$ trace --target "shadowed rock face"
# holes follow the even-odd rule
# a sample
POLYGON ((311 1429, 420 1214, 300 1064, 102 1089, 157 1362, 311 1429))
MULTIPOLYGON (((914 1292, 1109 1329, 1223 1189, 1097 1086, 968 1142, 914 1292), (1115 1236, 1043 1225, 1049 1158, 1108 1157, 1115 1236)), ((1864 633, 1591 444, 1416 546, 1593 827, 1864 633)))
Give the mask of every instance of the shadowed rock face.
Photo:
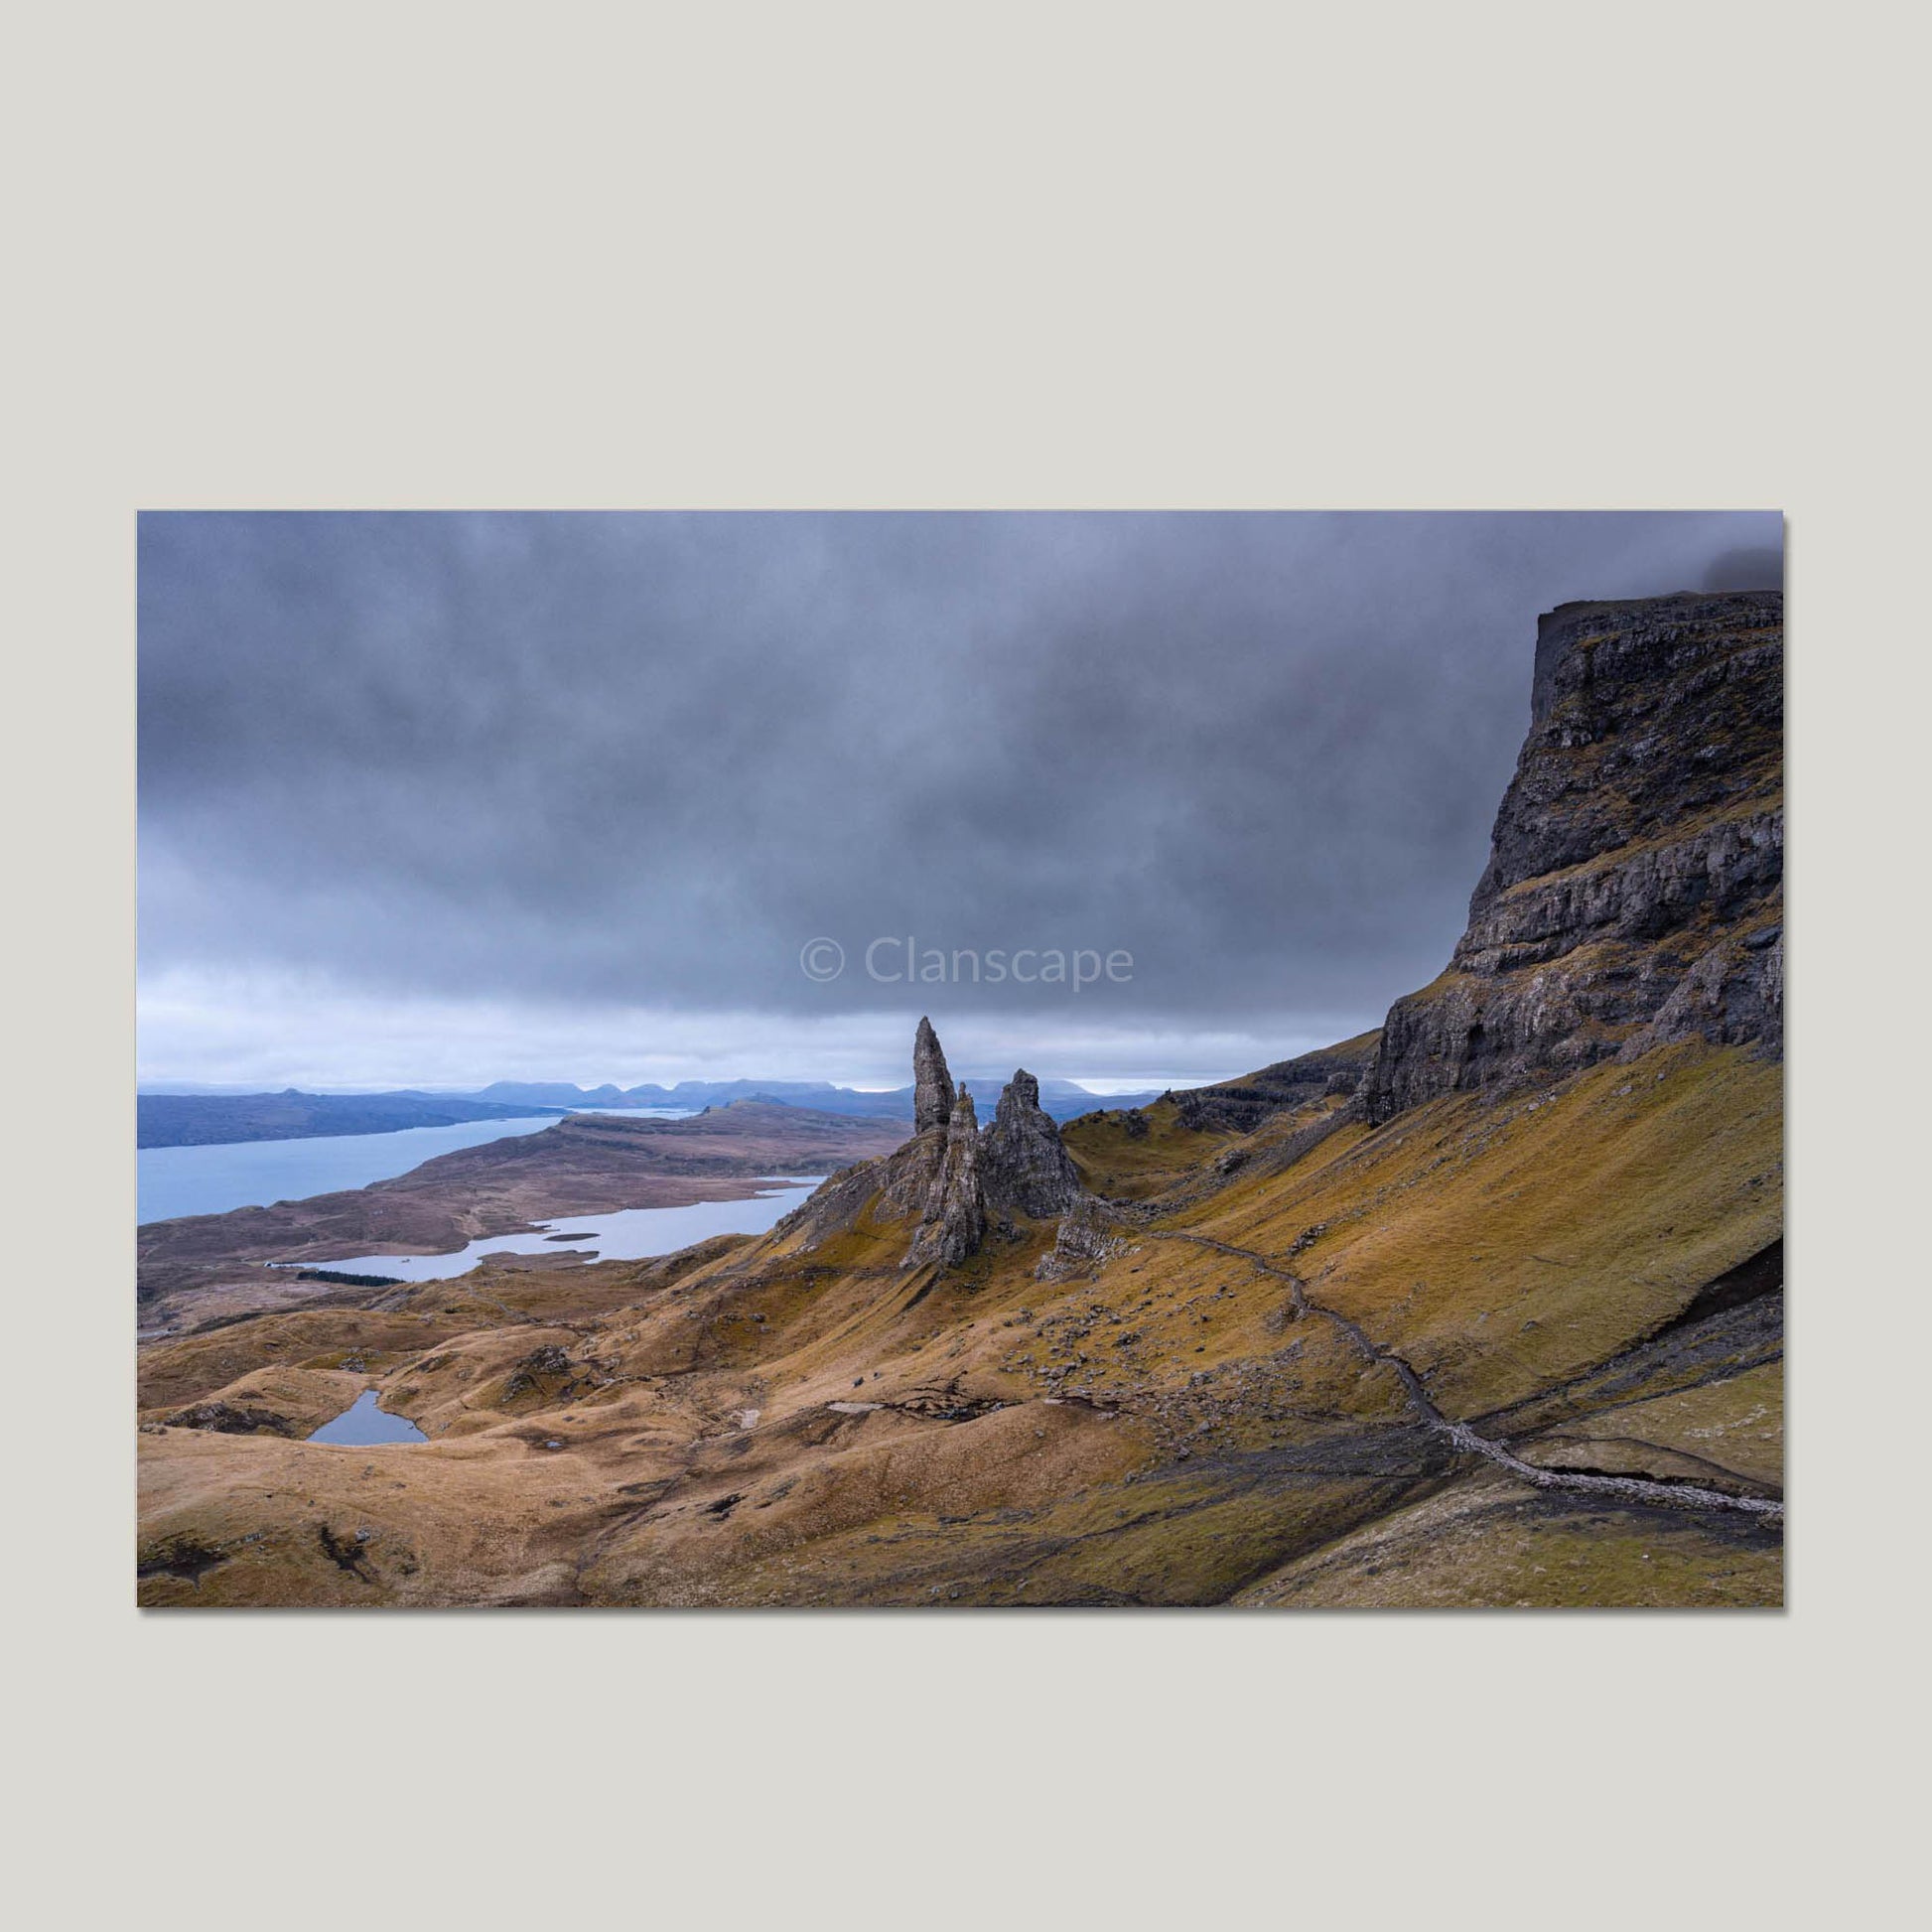
POLYGON ((1071 1160, 1061 1142, 1057 1126, 1039 1105, 1037 1079, 1023 1068, 1017 1070, 998 1100, 994 1122, 986 1137, 984 1168, 989 1198, 1038 1219, 1061 1214, 1081 1193, 1081 1185, 1071 1160))
POLYGON ((1775 592, 1564 605, 1540 623, 1530 731, 1495 824, 1491 859, 1472 897, 1468 925, 1443 978, 1391 1008, 1362 1095, 1374 1123, 1444 1093, 1555 1074, 1692 1037, 1782 1052, 1782 597, 1775 592))
POLYGON ((914 1135, 948 1124, 954 1103, 955 1090, 943 1052, 929 1019, 921 1017, 915 1037, 914 1054, 914 1135))

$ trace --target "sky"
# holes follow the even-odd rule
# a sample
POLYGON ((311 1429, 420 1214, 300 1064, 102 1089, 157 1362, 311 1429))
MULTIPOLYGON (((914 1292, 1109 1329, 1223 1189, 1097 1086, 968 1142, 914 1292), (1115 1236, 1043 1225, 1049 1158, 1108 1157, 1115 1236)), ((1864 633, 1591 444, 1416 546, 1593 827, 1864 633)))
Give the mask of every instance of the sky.
POLYGON ((747 1077, 904 1085, 915 1020, 929 1012, 958 1072, 1034 1072, 1120 1089, 1219 1079, 1362 1031, 1448 961, 1525 730, 1538 616, 1563 602, 1777 583, 1783 524, 1775 513, 222 514, 145 513, 139 527, 140 1078, 265 1087, 476 1086, 500 1077, 635 1082, 747 1077))

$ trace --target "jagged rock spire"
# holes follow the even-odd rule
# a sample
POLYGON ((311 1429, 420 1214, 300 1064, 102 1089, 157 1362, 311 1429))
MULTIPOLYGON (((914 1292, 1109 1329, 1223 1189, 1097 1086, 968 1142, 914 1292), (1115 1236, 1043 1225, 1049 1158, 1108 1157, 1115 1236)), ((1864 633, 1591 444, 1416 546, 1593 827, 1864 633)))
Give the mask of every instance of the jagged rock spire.
POLYGON ((916 1034, 913 1058, 914 1076, 914 1134, 948 1125, 954 1107, 955 1090, 941 1045, 928 1018, 921 1017, 916 1034))
POLYGON ((956 1265, 978 1250, 986 1230, 986 1203, 979 1172, 980 1139, 972 1094, 962 1087, 955 1098, 945 1132, 944 1157, 926 1200, 920 1224, 906 1257, 906 1266, 934 1260, 945 1266, 956 1265))
POLYGON ((1084 1190, 1054 1122, 1039 1105, 1037 1079, 1022 1068, 1002 1092, 992 1128, 982 1138, 971 1091, 954 1083, 930 1021, 921 1019, 915 1041, 915 1136, 890 1161, 879 1199, 886 1214, 919 1217, 902 1265, 956 1266, 978 1250, 992 1228, 1012 1237, 1014 1216, 1050 1220, 1084 1199, 1084 1190))
POLYGON ((1034 1217, 1048 1218, 1063 1213, 1083 1192, 1078 1174, 1062 1143, 1056 1123, 1039 1105, 1037 1079, 1022 1067, 1003 1090, 985 1143, 985 1185, 990 1200, 1034 1217))

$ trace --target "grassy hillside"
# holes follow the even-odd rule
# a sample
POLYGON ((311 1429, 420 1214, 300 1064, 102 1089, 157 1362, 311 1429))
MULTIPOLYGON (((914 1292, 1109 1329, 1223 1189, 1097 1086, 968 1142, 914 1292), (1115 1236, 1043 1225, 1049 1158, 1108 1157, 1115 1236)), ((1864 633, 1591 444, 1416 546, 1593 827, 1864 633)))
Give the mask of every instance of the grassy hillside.
POLYGON ((1777 1602, 1782 1585, 1777 1523, 1723 1508, 1540 1489, 1423 1425, 1393 1357, 1411 1369, 1445 1417, 1504 1441, 1527 1467, 1617 1475, 1741 1499, 1775 1495, 1781 1463, 1781 1321, 1775 1293, 1701 1313, 1699 1291, 1777 1241, 1782 1197, 1778 1068, 1741 1050, 1687 1043, 1507 1099, 1451 1095, 1372 1131, 1330 1095, 1239 1135, 1181 1128, 1174 1103, 1083 1121, 1066 1138, 1088 1182, 1120 1202, 1106 1257, 1064 1280, 1038 1280, 1054 1229, 1022 1224, 953 1271, 901 1268, 906 1229, 877 1202, 822 1239, 793 1225, 661 1261, 545 1272, 510 1267, 245 1321, 150 1347, 142 1356, 142 1600, 153 1603, 758 1602, 1777 1602), (298 1439, 368 1384, 431 1437, 422 1447, 329 1448, 298 1439))

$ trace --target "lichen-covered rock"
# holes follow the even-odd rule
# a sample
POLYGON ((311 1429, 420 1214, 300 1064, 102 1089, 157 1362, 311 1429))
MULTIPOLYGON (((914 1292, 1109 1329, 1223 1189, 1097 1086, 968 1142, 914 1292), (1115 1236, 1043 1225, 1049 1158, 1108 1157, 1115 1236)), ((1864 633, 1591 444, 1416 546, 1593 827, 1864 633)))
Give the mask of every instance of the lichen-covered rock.
POLYGON ((911 1139, 880 1164, 878 1217, 887 1221, 920 1216, 944 1167, 948 1129, 943 1127, 929 1129, 911 1139))
POLYGON ((1736 593, 1563 606, 1540 624, 1530 732, 1497 817, 1490 860, 1472 898, 1467 927, 1444 976, 1391 1008, 1362 1091, 1370 1121, 1379 1123, 1440 1093, 1556 1074, 1688 1037, 1782 1051, 1782 599, 1778 593, 1736 593))
POLYGON ((914 1135, 948 1125, 955 1098, 954 1086, 940 1043, 928 1018, 922 1017, 917 1028, 914 1046, 914 1135))
POLYGON ((1083 1192, 1069 1207, 1059 1224, 1053 1248, 1035 1265, 1035 1280, 1047 1283, 1091 1276, 1105 1260, 1124 1249, 1126 1243, 1111 1230, 1100 1201, 1083 1192))
POLYGON ((908 1267, 933 1262, 953 1267, 977 1251, 985 1233, 988 1213, 980 1173, 980 1137, 972 1095, 962 1088, 952 1102, 950 1118, 945 1129, 943 1159, 929 1188, 920 1221, 903 1262, 908 1267))
POLYGON ((993 1124, 987 1132, 983 1164, 987 1196, 995 1206, 1037 1218, 1049 1218, 1062 1212, 1081 1194, 1081 1183, 1054 1121, 1039 1105, 1037 1079, 1023 1068, 1018 1070, 1000 1095, 993 1124))
POLYGON ((1620 1050, 1619 1059, 1633 1059, 1651 1047, 1700 1038, 1723 1044, 1758 1042, 1773 1050, 1782 1050, 1783 928, 1774 927, 1752 933, 1740 942, 1722 942, 1704 955, 1665 1002, 1649 1025, 1620 1050))

